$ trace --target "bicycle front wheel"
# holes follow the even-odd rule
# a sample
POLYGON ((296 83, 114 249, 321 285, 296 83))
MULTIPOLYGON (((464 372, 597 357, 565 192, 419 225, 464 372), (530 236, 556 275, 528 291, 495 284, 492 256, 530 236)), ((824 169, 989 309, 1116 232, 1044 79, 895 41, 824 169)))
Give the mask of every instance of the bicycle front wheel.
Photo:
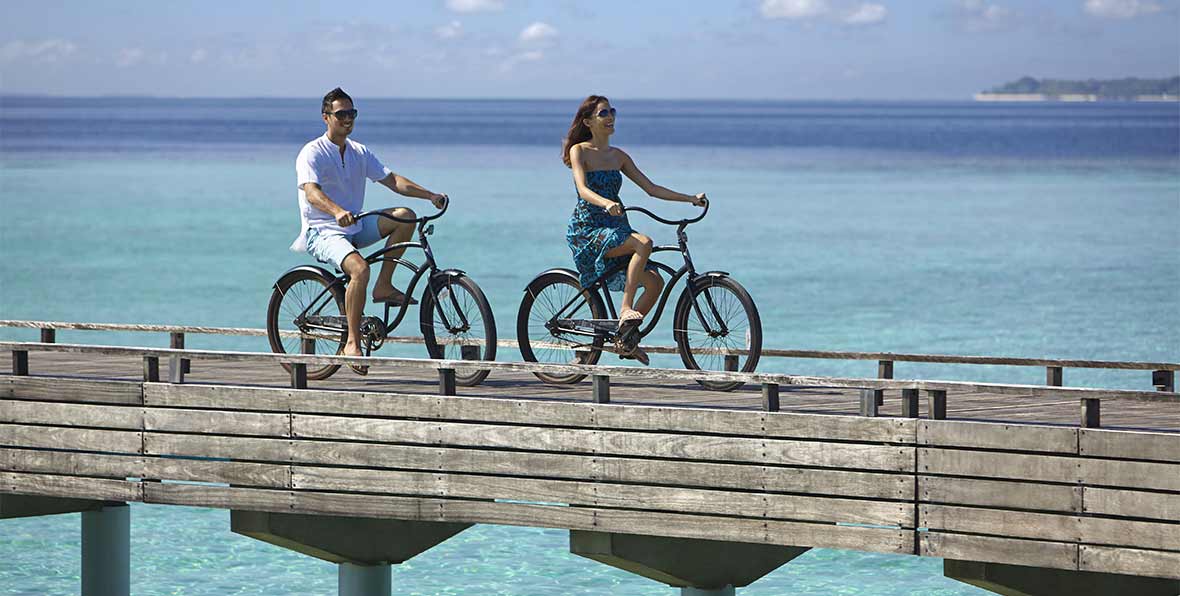
MULTIPOLYGON (((559 364, 597 364, 604 339, 600 334, 590 337, 569 333, 570 328, 557 326, 557 320, 603 319, 607 317, 605 307, 597 292, 582 293, 582 287, 575 276, 561 272, 550 272, 536 278, 527 287, 518 312, 517 337, 523 361, 559 364)), ((558 384, 574 384, 584 379, 586 375, 577 374, 565 375, 534 373, 543 382, 558 384)))
MULTIPOLYGON (((431 286, 423 295, 420 306, 420 328, 430 357, 434 359, 467 360, 481 360, 490 361, 495 359, 497 340, 496 328, 491 308, 483 292, 473 280, 464 274, 443 274, 431 279, 431 286)), ((464 368, 456 370, 456 384, 466 386, 479 385, 491 371, 464 368)))
MULTIPOLYGON (((282 276, 276 284, 269 302, 266 321, 268 341, 274 353, 302 354, 302 338, 314 338, 313 353, 334 355, 340 354, 347 339, 347 329, 333 330, 311 329, 304 320, 308 316, 333 317, 342 322, 345 313, 344 290, 341 284, 330 284, 326 271, 322 274, 306 269, 297 269, 282 276)), ((340 369, 339 365, 312 366, 307 368, 307 379, 312 380, 324 380, 340 369)), ((291 365, 284 363, 283 367, 289 371, 291 365)))
MULTIPOLYGON (((689 369, 702 370, 753 372, 759 360, 762 342, 762 329, 759 315, 753 300, 742 286, 728 276, 712 275, 698 278, 685 289, 678 302, 674 317, 674 335, 684 366, 689 369)), ((741 386, 742 382, 699 381, 706 388, 722 391, 731 391, 741 386)))

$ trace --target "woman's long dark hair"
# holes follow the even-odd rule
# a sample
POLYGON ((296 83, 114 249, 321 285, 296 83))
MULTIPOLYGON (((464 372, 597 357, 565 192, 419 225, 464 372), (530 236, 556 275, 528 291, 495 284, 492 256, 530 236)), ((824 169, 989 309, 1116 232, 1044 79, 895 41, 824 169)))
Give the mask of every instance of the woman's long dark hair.
POLYGON ((610 102, 605 96, 595 95, 589 95, 581 104, 576 113, 562 145, 562 161, 568 167, 572 167, 569 155, 570 148, 574 145, 591 139, 592 135, 584 121, 592 116, 595 109, 600 102, 610 102))

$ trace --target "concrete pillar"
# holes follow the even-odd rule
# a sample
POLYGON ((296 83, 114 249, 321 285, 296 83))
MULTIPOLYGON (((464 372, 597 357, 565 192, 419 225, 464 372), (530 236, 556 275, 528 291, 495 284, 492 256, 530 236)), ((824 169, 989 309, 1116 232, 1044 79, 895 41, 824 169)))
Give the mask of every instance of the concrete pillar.
POLYGON ((82 542, 81 549, 82 553, 81 594, 85 596, 128 596, 130 592, 130 507, 125 503, 105 503, 100 509, 82 512, 81 529, 82 542))
POLYGON ((339 563, 338 568, 338 596, 391 596, 391 567, 388 563, 372 565, 359 565, 351 563, 339 563))
POLYGON ((311 556, 338 564, 338 596, 389 596, 391 589, 391 564, 401 563, 427 550, 469 527, 471 523, 425 522, 318 515, 231 511, 231 531, 311 556))
POLYGON ((990 563, 945 559, 944 564, 944 576, 1005 596, 1054 596, 1064 594, 1072 596, 1096 596, 1118 594, 1133 594, 1137 596, 1175 596, 1180 593, 1180 580, 1174 580, 1085 571, 1043 568, 994 563, 990 563))
POLYGON ((748 585, 808 550, 808 548, 772 545, 571 530, 570 535, 570 549, 572 553, 682 589, 681 596, 734 596, 736 588, 748 585))
POLYGON ((681 596, 735 596, 735 588, 732 586, 725 586, 727 587, 712 589, 707 589, 688 587, 681 588, 681 596))

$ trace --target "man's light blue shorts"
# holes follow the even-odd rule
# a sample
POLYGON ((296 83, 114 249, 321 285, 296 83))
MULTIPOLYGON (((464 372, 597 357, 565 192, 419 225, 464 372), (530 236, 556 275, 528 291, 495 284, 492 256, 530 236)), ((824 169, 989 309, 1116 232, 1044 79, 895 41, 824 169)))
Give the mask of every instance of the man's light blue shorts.
POLYGON ((377 217, 366 217, 361 220, 361 230, 353 234, 346 234, 336 230, 311 228, 307 236, 308 253, 321 262, 329 264, 342 271, 342 263, 348 256, 358 248, 363 248, 371 245, 381 240, 377 217))

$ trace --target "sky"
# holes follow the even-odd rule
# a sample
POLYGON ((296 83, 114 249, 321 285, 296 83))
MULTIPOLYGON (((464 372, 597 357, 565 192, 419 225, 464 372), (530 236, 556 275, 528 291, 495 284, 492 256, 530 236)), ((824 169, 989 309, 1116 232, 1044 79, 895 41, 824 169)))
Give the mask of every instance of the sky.
POLYGON ((273 0, 219 1, 1 1, 0 8, 0 94, 42 94, 76 96, 135 95, 182 97, 317 97, 338 84, 357 97, 562 98, 599 92, 616 98, 960 100, 1023 76, 1070 79, 1174 76, 1180 73, 1180 0, 353 0, 317 3, 273 0))

